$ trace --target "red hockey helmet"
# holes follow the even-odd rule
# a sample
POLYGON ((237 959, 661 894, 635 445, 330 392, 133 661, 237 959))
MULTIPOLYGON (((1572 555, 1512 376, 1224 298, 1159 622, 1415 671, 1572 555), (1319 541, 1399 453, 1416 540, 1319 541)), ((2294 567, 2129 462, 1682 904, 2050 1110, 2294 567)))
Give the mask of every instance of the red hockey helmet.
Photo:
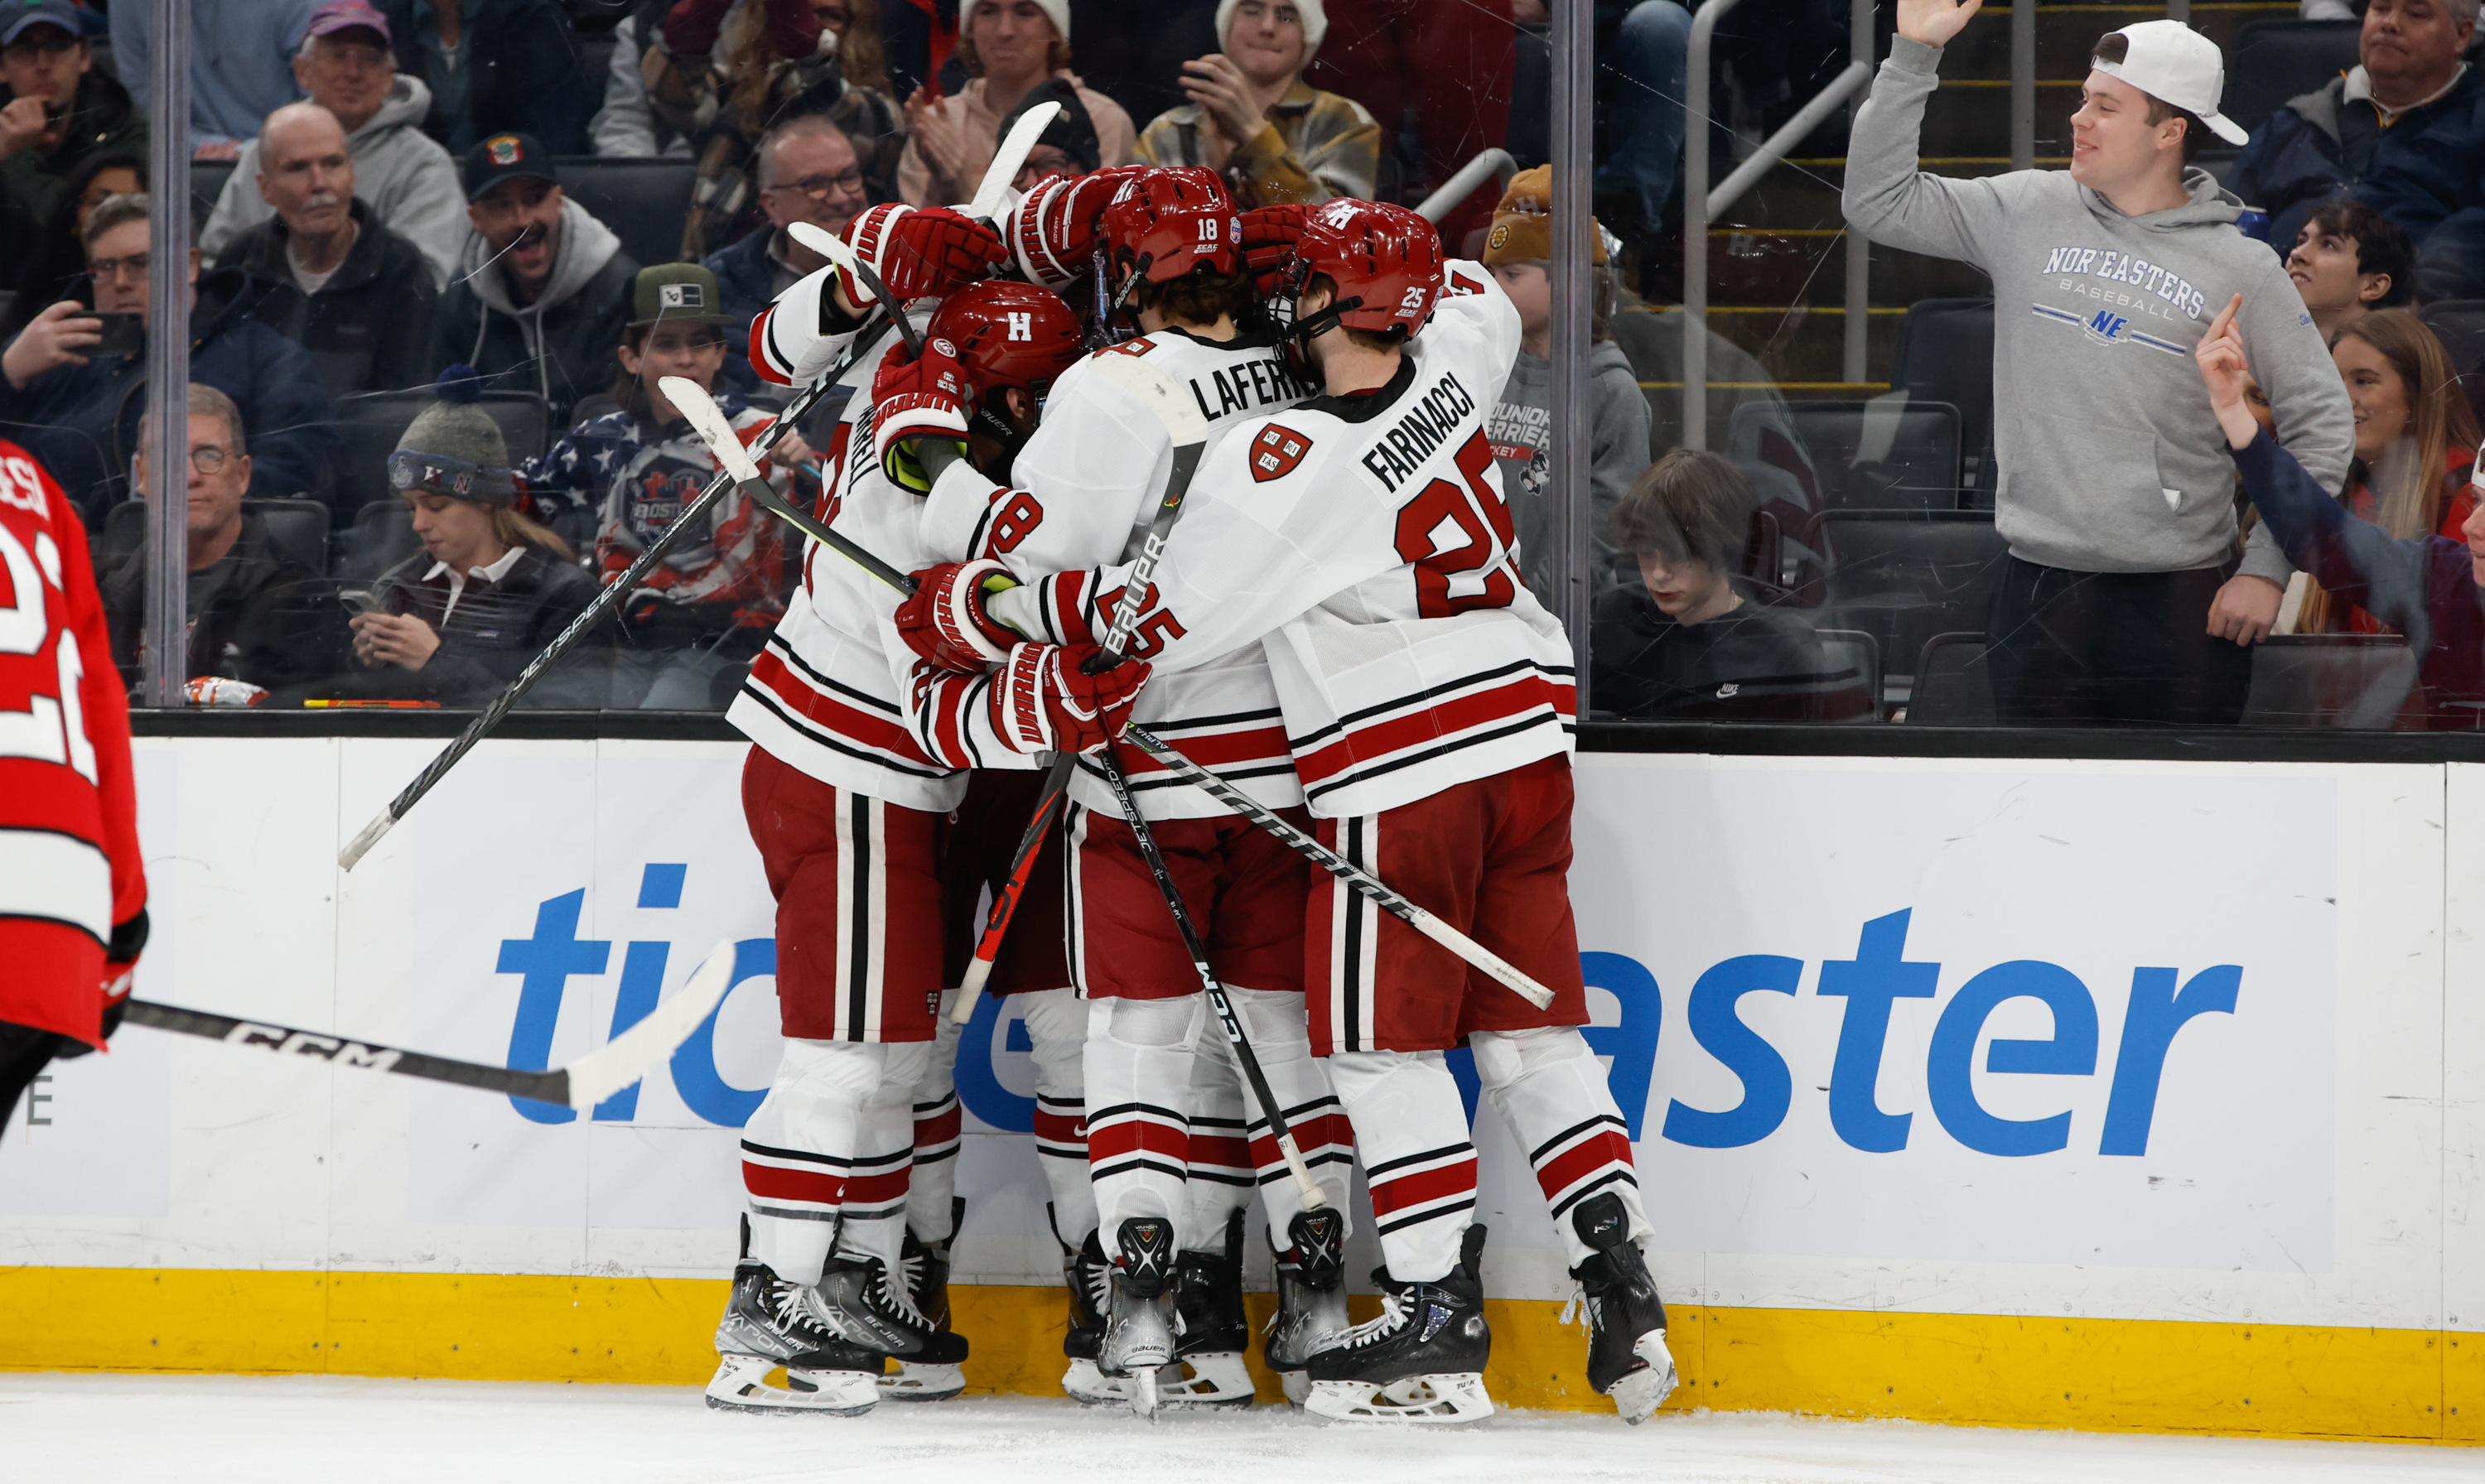
POLYGON ((1242 267, 1240 217, 1215 173, 1201 167, 1151 170, 1125 182, 1102 212, 1098 224, 1109 259, 1117 260, 1125 250, 1146 265, 1146 281, 1154 283, 1185 276, 1204 261, 1219 274, 1233 274, 1242 267))
POLYGON ((925 337, 944 338, 955 344, 971 387, 978 393, 1014 386, 1039 393, 1084 352, 1079 321, 1059 296, 1035 284, 987 280, 966 285, 943 297, 929 323, 925 337))
POLYGON ((1325 275, 1337 284, 1336 297, 1329 308, 1295 329, 1306 340, 1333 323, 1367 332, 1404 331, 1408 337, 1420 331, 1441 297, 1444 281, 1444 256, 1437 231, 1430 221, 1406 206, 1340 198, 1315 208, 1306 219, 1291 258, 1279 278, 1279 298, 1291 303, 1315 276, 1325 275))

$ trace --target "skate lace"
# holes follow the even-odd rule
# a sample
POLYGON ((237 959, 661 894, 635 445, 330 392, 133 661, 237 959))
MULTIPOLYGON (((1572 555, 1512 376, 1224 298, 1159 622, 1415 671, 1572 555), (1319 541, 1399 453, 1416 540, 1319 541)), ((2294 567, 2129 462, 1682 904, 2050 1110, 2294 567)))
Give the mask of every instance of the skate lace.
POLYGON ((905 1292, 911 1296, 919 1289, 926 1267, 926 1259, 921 1253, 911 1253, 902 1256, 898 1265, 898 1275, 902 1282, 905 1292))
POLYGON ((780 1280, 771 1283, 761 1303, 789 1332, 821 1333, 824 1329, 809 1310, 806 1301, 807 1290, 800 1284, 780 1280))
POLYGON ((1408 1318, 1408 1309, 1394 1291, 1381 1294, 1382 1311, 1379 1317, 1350 1329, 1340 1338, 1339 1343, 1347 1348, 1355 1348, 1379 1342, 1405 1326, 1408 1318))
POLYGON ((892 1283, 890 1280, 892 1270, 885 1265, 879 1269, 875 1288, 880 1304, 901 1320, 915 1327, 927 1330, 933 1327, 928 1317, 917 1309, 912 1300, 913 1267, 920 1263, 918 1258, 901 1259, 901 1267, 907 1269, 903 1287, 892 1283))
POLYGON ((1575 1285, 1557 1319, 1557 1324, 1567 1326, 1574 1322, 1594 1336, 1595 1300, 1586 1293, 1583 1285, 1575 1285))

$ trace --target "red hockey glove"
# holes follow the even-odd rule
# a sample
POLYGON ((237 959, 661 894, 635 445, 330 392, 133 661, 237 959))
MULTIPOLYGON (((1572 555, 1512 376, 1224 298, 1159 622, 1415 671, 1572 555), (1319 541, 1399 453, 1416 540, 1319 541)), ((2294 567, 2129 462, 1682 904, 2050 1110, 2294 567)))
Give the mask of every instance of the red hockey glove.
POLYGON ((971 674, 1009 660, 1012 649, 1024 643, 1024 637, 991 616, 984 604, 988 595, 1016 585, 1001 563, 988 558, 967 563, 943 563, 914 573, 918 587, 896 608, 895 621, 902 640, 921 659, 944 670, 971 674))
MULTIPOLYGON (((860 259, 876 274, 887 290, 901 302, 942 294, 984 276, 991 267, 1007 259, 1009 253, 995 228, 947 208, 884 204, 867 209, 851 224, 845 235, 860 259)), ((843 283, 846 297, 859 310, 870 309, 878 300, 867 286, 859 282, 843 283)))
MULTIPOLYGON (((99 985, 105 1002, 100 1020, 100 1039, 107 1041, 122 1024, 133 985, 135 966, 148 939, 150 922, 143 905, 130 919, 115 926, 107 949, 99 985)), ((56 1039, 55 1060, 68 1060, 88 1054, 92 1046, 76 1037, 63 1036, 56 1039)))
POLYGON ((1098 244, 1097 225, 1103 211, 1124 184, 1154 167, 1131 166, 1105 170, 1076 178, 1051 177, 1038 183, 1022 202, 1006 228, 1010 250, 1025 277, 1056 291, 1084 275, 1098 244))
POLYGON ((905 441, 929 436, 963 444, 969 430, 964 406, 968 380, 954 344, 942 337, 927 338, 921 358, 909 360, 900 349, 892 349, 882 362, 873 382, 875 453, 888 478, 918 495, 928 490, 929 482, 910 453, 900 446, 905 441))
POLYGON ((1011 747, 1025 754, 1049 751, 1087 752, 1103 747, 1119 734, 1151 669, 1144 661, 1127 661, 1094 676, 1081 673, 1081 662, 1098 650, 1092 645, 1061 646, 1026 643, 1017 646, 991 688, 991 718, 995 732, 1011 747))
POLYGON ((1275 292, 1277 275, 1292 256, 1303 230, 1309 208, 1301 204, 1287 203, 1261 206, 1241 213, 1243 256, 1260 295, 1265 298, 1275 292))

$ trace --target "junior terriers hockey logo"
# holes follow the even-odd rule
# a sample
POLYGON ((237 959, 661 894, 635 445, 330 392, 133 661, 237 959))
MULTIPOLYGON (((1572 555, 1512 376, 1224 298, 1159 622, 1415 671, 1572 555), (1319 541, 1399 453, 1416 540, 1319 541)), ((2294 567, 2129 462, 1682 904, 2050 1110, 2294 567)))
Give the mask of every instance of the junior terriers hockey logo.
POLYGON ((1254 439, 1249 460, 1250 471, 1256 482, 1266 482, 1282 477, 1296 469, 1312 446, 1312 440, 1282 425, 1271 423, 1254 439))

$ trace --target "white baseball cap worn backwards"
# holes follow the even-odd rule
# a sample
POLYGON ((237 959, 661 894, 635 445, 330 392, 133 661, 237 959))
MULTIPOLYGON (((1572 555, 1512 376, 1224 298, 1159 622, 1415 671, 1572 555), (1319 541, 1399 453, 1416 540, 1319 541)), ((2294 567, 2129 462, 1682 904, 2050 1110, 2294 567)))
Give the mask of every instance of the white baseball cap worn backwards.
POLYGON ((2115 33, 2127 39, 2126 58, 2118 64, 2092 58, 2092 68, 2129 84, 2169 104, 2197 116, 2212 132, 2231 145, 2246 144, 2249 133, 2218 111, 2224 88, 2223 56, 2217 44, 2182 22, 2160 18, 2127 26, 2115 33))

